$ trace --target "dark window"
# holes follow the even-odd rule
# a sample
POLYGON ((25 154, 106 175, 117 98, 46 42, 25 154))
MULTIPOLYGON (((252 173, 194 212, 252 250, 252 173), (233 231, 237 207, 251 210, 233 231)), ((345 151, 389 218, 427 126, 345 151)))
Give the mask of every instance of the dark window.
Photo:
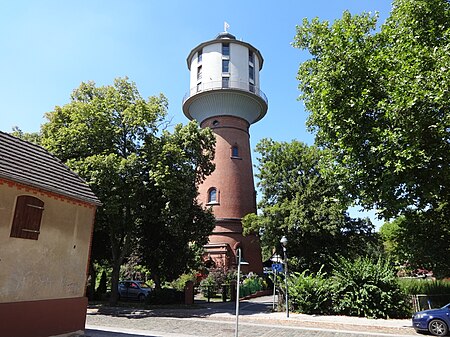
POLYGON ((198 52, 198 62, 201 62, 202 60, 202 50, 201 48, 198 52))
POLYGON ((232 149, 232 157, 239 157, 239 153, 238 146, 233 146, 232 149))
POLYGON ((30 196, 19 196, 17 200, 13 222, 10 237, 16 237, 20 238, 37 240, 40 232, 40 228, 42 215, 44 208, 44 202, 37 198, 30 196))
POLYGON ((229 88, 229 77, 222 77, 222 88, 229 88))
POLYGON ((254 71, 254 67, 251 65, 249 65, 249 80, 253 81, 254 79, 255 72, 254 71))
POLYGON ((222 55, 225 56, 229 56, 230 54, 230 47, 229 43, 222 43, 222 55))
POLYGON ((249 51, 249 61, 250 63, 254 63, 254 54, 250 49, 249 51))
POLYGON ((253 92, 254 94, 255 92, 255 86, 253 84, 249 83, 249 91, 253 92))
POLYGON ((202 83, 200 82, 198 83, 197 84, 197 92, 200 92, 202 89, 202 83))
POLYGON ((222 60, 222 72, 227 73, 229 72, 229 60, 222 60))
POLYGON ((213 203, 217 202, 217 192, 216 188, 211 188, 208 193, 208 203, 213 203))
POLYGON ((197 80, 201 80, 202 78, 202 66, 200 66, 202 65, 198 66, 197 73, 197 80))

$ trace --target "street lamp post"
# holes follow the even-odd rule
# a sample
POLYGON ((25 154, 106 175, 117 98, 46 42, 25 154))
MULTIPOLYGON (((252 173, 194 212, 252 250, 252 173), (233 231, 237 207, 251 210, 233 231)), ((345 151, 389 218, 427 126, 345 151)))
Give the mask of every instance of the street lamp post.
POLYGON ((287 278, 288 274, 288 258, 286 248, 288 241, 286 237, 287 236, 283 236, 280 241, 281 245, 282 244, 284 256, 284 260, 285 268, 284 267, 285 275, 285 299, 286 313, 286 317, 289 318, 289 311, 288 292, 288 282, 287 278))
POLYGON ((239 295, 240 289, 240 266, 243 265, 248 265, 248 262, 242 261, 241 252, 241 248, 237 248, 237 263, 238 267, 237 274, 236 296, 236 314, 235 333, 235 337, 238 337, 238 332, 239 312, 239 299, 240 293, 239 295))

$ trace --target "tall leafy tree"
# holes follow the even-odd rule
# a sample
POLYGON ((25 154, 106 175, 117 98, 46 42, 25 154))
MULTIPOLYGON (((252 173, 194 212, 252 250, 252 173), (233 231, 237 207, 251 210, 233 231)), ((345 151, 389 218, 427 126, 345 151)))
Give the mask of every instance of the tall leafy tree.
POLYGON ((373 226, 369 219, 353 219, 349 217, 346 211, 348 205, 337 197, 341 192, 338 184, 330 178, 321 174, 321 162, 325 157, 323 151, 314 146, 310 147, 298 141, 287 143, 265 139, 257 144, 256 150, 260 155, 258 167, 259 186, 262 192, 262 198, 258 205, 260 213, 246 216, 243 220, 245 231, 259 231, 262 244, 266 257, 270 256, 274 248, 279 248, 279 241, 283 234, 288 237, 290 259, 294 269, 300 270, 309 269, 317 272, 324 263, 326 268, 330 267, 332 259, 338 256, 355 256, 369 254, 369 247, 376 247, 376 237, 373 232, 373 226))
MULTIPOLYGON (((297 29, 294 45, 310 52, 312 58, 300 65, 298 76, 300 83, 301 97, 310 113, 308 125, 316 134, 317 145, 330 150, 334 163, 329 170, 340 179, 341 184, 351 197, 367 208, 377 207, 380 215, 387 219, 406 214, 410 219, 409 224, 420 223, 425 232, 448 232, 450 225, 450 110, 450 70, 450 4, 448 0, 394 0, 391 14, 379 31, 375 31, 377 23, 377 15, 363 14, 354 16, 345 11, 342 17, 331 24, 317 18, 310 20, 305 19, 297 29)), ((413 246, 418 247, 427 243, 423 240, 417 240, 413 246)), ((422 250, 416 250, 414 260, 418 261, 422 250)), ((427 264, 434 263, 428 258, 427 264)), ((450 244, 447 240, 447 251, 450 244)))
POLYGON ((301 97, 310 113, 308 124, 316 133, 318 145, 332 150, 336 164, 333 170, 342 176, 342 181, 353 197, 369 208, 375 206, 385 218, 389 218, 412 209, 422 210, 449 207, 450 159, 450 93, 448 89, 450 82, 450 52, 450 3, 446 0, 394 0, 391 15, 376 33, 377 16, 368 14, 352 15, 345 11, 342 17, 331 24, 316 18, 310 21, 306 19, 297 29, 294 45, 299 48, 308 50, 313 58, 301 64, 298 75, 300 81, 301 97))
MULTIPOLYGON (((212 229, 213 223, 207 214, 194 203, 196 184, 214 168, 209 162, 214 154, 213 148, 214 140, 211 131, 199 129, 197 125, 191 123, 186 127, 177 127, 177 134, 185 134, 185 142, 171 143, 165 140, 173 137, 162 130, 167 109, 167 99, 162 95, 143 99, 134 83, 125 78, 117 78, 113 85, 98 87, 93 82, 83 83, 73 92, 69 103, 46 114, 47 122, 41 128, 41 141, 44 146, 82 176, 88 182, 103 204, 97 215, 93 244, 94 256, 104 256, 103 252, 95 249, 109 247, 112 270, 112 290, 111 303, 116 302, 120 267, 128 256, 139 250, 153 253, 153 259, 160 259, 161 255, 173 253, 166 250, 144 245, 142 235, 147 232, 142 228, 150 225, 148 220, 153 216, 158 216, 169 204, 171 214, 159 222, 155 232, 163 229, 168 224, 164 221, 171 217, 184 217, 184 222, 173 223, 171 230, 182 232, 194 212, 200 213, 199 230, 193 235, 184 237, 192 241, 203 242, 212 229), (177 194, 174 189, 183 184, 190 187, 190 193, 177 194), (164 146, 171 147, 174 153, 188 155, 170 156, 169 151, 162 151, 164 146), (176 176, 168 172, 183 168, 185 174, 176 176), (161 203, 162 185, 166 187, 165 200, 161 203), (181 204, 188 204, 193 207, 182 207, 181 204), (194 141, 198 142, 192 147, 194 141)), ((178 241, 179 246, 184 246, 186 242, 178 241)), ((175 236, 175 240, 181 240, 182 236, 175 236)), ((167 264, 165 269, 170 270, 167 264)))
POLYGON ((147 143, 144 150, 148 160, 151 164, 144 183, 154 187, 143 191, 150 196, 143 196, 144 199, 151 199, 151 204, 143 206, 142 219, 146 226, 141 226, 141 238, 140 245, 144 262, 150 269, 158 287, 163 280, 172 280, 190 268, 198 267, 201 248, 209 241, 205 233, 211 233, 215 225, 214 217, 210 211, 206 212, 197 202, 198 191, 197 186, 214 168, 212 162, 214 151, 213 144, 211 140, 212 134, 209 129, 199 130, 196 123, 192 122, 185 126, 177 125, 172 133, 164 131, 159 139, 158 145, 147 143))
POLYGON ((441 225, 447 221, 445 217, 437 221, 435 213, 431 220, 429 217, 431 213, 425 212, 411 211, 389 223, 384 224, 380 229, 380 233, 384 242, 386 251, 393 261, 400 265, 403 265, 412 270, 417 269, 424 269, 433 271, 435 277, 441 278, 450 275, 450 267, 448 261, 448 257, 450 253, 449 240, 450 242, 450 229, 446 226, 441 225))

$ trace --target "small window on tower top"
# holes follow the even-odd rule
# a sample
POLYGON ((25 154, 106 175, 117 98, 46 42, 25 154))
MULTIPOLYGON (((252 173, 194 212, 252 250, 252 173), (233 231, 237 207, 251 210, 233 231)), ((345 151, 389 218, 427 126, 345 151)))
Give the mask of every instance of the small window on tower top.
POLYGON ((254 63, 254 55, 252 51, 250 49, 249 52, 249 61, 250 63, 254 63))
POLYGON ((222 43, 222 55, 225 56, 229 56, 230 54, 230 44, 228 43, 222 43))

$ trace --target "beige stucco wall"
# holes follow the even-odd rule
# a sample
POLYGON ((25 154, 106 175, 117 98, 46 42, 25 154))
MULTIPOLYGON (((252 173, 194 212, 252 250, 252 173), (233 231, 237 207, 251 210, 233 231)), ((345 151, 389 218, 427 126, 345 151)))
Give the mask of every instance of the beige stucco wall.
POLYGON ((8 183, 0 180, 0 303, 61 298, 70 298, 84 296, 88 258, 90 248, 91 232, 95 214, 95 207, 46 192, 27 188, 20 185, 8 183), (10 237, 11 226, 13 219, 16 200, 19 195, 29 195, 39 198, 45 203, 38 240, 34 240, 10 237))

